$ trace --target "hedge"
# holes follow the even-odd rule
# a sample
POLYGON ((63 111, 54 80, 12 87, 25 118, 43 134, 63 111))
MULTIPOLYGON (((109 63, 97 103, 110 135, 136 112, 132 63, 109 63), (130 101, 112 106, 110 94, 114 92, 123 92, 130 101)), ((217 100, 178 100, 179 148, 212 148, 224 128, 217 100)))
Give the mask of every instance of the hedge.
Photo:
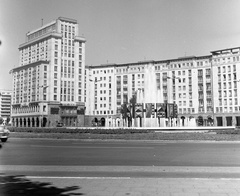
POLYGON ((76 128, 72 129, 66 128, 39 128, 21 127, 9 127, 8 129, 12 132, 20 132, 39 133, 66 133, 79 134, 83 133, 96 134, 126 134, 141 133, 145 133, 154 132, 146 129, 134 129, 128 128, 126 129, 122 128, 116 129, 106 128, 108 129, 100 128, 76 128))

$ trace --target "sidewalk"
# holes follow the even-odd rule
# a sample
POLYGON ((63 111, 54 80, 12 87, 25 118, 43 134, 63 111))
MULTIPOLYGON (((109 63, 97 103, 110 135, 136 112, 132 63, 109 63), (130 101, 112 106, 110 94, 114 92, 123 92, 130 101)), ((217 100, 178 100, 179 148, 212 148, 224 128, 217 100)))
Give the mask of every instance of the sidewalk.
POLYGON ((99 178, 90 177, 88 178, 75 178, 71 179, 69 178, 65 178, 37 179, 35 178, 30 180, 48 182, 54 181, 53 186, 62 187, 66 187, 70 181, 72 186, 76 186, 80 189, 68 193, 70 196, 72 192, 73 195, 78 194, 89 196, 153 196, 240 196, 240 179, 218 179, 196 178, 120 178, 115 177, 103 178, 99 177, 99 178))
POLYGON ((63 195, 70 196, 75 195, 98 196, 240 196, 240 167, 167 167, 160 167, 122 166, 40 166, 14 165, 0 165, 0 195, 6 196, 15 195, 29 195, 29 191, 34 195, 47 195, 56 196, 63 195), (8 194, 15 190, 14 194, 8 194))

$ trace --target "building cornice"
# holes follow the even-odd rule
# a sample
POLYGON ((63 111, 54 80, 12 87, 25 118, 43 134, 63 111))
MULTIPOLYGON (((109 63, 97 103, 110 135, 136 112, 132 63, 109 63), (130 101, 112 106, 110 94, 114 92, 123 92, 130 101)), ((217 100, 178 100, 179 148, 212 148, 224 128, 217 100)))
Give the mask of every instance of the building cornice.
POLYGON ((23 48, 28 47, 30 45, 35 44, 35 43, 40 41, 41 40, 45 39, 50 38, 52 37, 61 39, 62 38, 62 34, 54 32, 49 32, 49 33, 42 35, 44 36, 37 37, 37 38, 30 41, 22 44, 19 46, 19 50, 23 48))
POLYGON ((72 23, 77 24, 77 20, 68 18, 66 17, 58 17, 59 20, 68 22, 72 23))
POLYGON ((83 37, 79 36, 75 36, 75 37, 74 41, 83 42, 85 43, 86 41, 87 40, 83 37))
POLYGON ((240 51, 240 47, 233 47, 235 48, 230 48, 219 50, 212 51, 210 52, 214 55, 215 54, 220 54, 225 53, 230 51, 233 52, 231 51, 236 50, 240 51))
POLYGON ((23 69, 26 69, 30 67, 34 67, 42 64, 49 64, 49 61, 45 61, 41 60, 40 61, 34 62, 26 65, 20 66, 11 70, 12 73, 17 72, 23 69))
POLYGON ((210 59, 212 58, 212 55, 206 55, 204 56, 197 56, 199 57, 194 56, 182 57, 174 59, 164 60, 156 61, 152 60, 146 61, 141 61, 133 63, 115 64, 104 64, 93 66, 86 66, 86 68, 93 69, 103 68, 120 67, 126 67, 139 65, 154 64, 169 64, 173 62, 175 63, 177 62, 193 60, 210 59))

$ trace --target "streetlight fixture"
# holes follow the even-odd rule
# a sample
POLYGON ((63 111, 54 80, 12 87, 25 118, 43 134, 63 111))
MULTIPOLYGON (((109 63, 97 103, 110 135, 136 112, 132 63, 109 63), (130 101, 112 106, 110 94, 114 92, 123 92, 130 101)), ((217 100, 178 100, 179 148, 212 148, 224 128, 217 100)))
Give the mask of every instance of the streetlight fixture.
MULTIPOLYGON (((89 81, 94 83, 94 85, 93 90, 94 88, 95 89, 95 85, 97 83, 103 80, 101 79, 100 78, 98 81, 96 77, 95 80, 89 78, 89 81)), ((89 101, 89 106, 91 109, 90 105, 91 107, 91 101, 89 101)), ((94 110, 95 110, 95 106, 93 104, 93 108, 94 108, 91 112, 94 110)), ((89 94, 90 96, 91 89, 90 87, 89 94)), ((95 94, 95 91, 96 90, 94 90, 94 94, 95 94)), ((90 98, 91 100, 91 95, 90 98)), ((94 96, 94 97, 95 97, 96 96, 94 96)), ((95 103, 95 102, 94 101, 94 103, 95 103)))
MULTIPOLYGON (((38 86, 38 87, 43 89, 42 101, 44 101, 44 90, 48 88, 50 86, 45 85, 45 87, 43 84, 42 86, 38 86)), ((43 116, 44 116, 43 112, 44 112, 42 108, 41 122, 41 127, 43 127, 43 116)))

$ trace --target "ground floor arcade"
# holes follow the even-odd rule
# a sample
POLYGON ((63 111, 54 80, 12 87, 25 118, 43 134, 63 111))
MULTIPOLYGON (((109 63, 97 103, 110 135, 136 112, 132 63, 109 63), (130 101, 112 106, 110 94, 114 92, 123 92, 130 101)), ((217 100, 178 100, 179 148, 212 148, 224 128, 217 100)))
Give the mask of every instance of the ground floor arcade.
POLYGON ((56 127, 59 125, 63 126, 72 127, 76 126, 78 124, 78 120, 77 116, 73 117, 62 117, 58 120, 52 120, 51 118, 47 117, 37 116, 39 117, 16 117, 12 118, 12 125, 16 127, 56 127))

